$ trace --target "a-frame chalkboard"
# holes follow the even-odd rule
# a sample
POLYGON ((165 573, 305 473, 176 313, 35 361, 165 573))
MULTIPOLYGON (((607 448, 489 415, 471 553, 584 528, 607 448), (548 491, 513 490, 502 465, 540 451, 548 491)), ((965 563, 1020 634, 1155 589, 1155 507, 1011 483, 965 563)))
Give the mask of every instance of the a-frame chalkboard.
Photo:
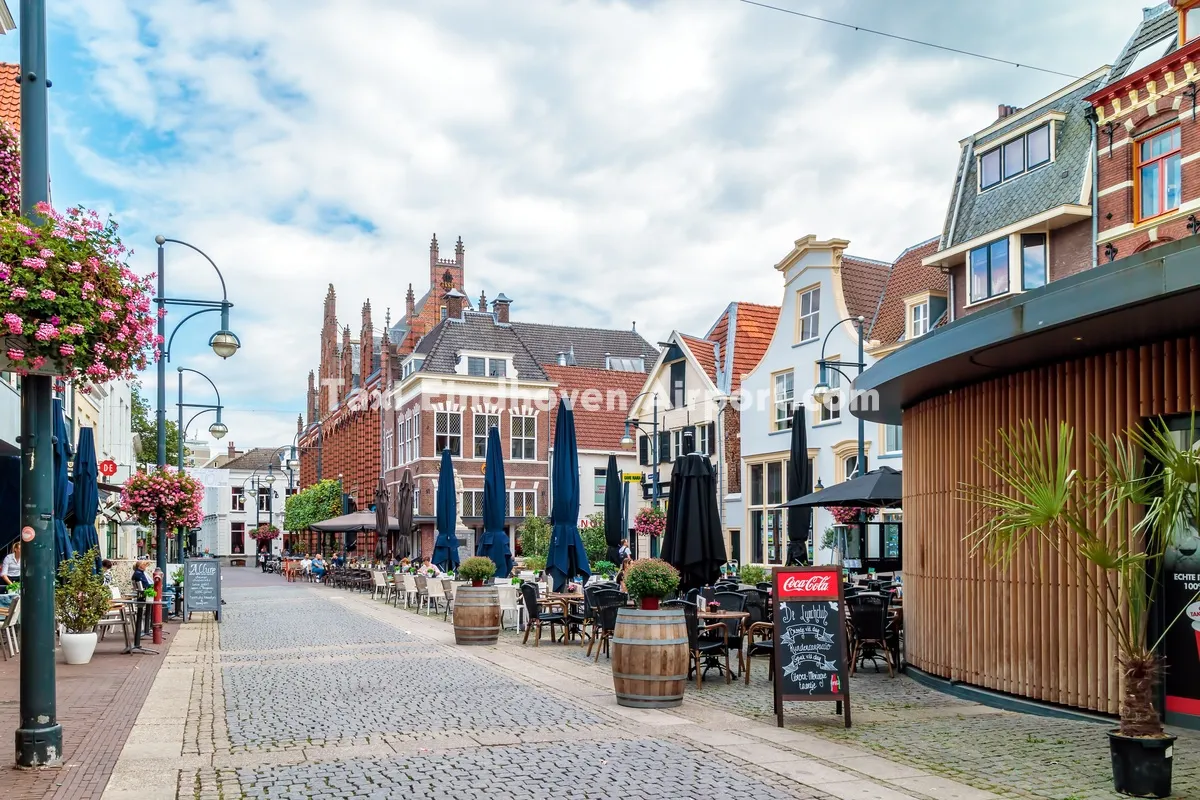
POLYGON ((839 568, 835 566, 776 568, 773 573, 773 605, 775 657, 774 700, 778 726, 783 728, 783 703, 794 701, 823 701, 836 703, 836 713, 843 714, 846 728, 851 727, 851 719, 844 595, 839 568))

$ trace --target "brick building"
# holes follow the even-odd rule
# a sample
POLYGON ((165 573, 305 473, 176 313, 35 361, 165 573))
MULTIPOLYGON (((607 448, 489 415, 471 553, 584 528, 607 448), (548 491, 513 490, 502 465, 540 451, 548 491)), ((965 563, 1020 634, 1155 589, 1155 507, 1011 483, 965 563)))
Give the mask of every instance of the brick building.
POLYGON ((1179 0, 1144 11, 1145 17, 1111 71, 1104 85, 1087 98, 1095 109, 1098 128, 1098 260, 1105 263, 1163 243, 1190 236, 1200 229, 1196 214, 1200 207, 1200 126, 1196 119, 1196 85, 1200 56, 1200 1, 1179 0))

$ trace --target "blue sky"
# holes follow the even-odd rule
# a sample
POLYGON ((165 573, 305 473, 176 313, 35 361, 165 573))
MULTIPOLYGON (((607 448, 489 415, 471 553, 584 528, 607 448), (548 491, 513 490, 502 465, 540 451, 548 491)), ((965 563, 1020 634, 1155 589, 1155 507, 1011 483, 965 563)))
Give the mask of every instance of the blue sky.
MULTIPOLYGON (((241 447, 290 444, 310 369, 316 366, 323 297, 329 281, 337 284, 339 319, 358 333, 361 302, 370 298, 377 328, 387 307, 400 314, 407 284, 426 285, 429 236, 436 231, 448 249, 459 234, 467 246, 467 292, 514 297, 513 316, 535 321, 638 328, 653 340, 675 329, 703 333, 730 300, 778 303, 777 263, 804 234, 848 238, 854 254, 884 260, 940 231, 961 138, 993 121, 998 103, 1025 105, 1059 88, 1065 79, 880 39, 724 0, 91 0, 51 2, 52 180, 56 205, 80 203, 115 214, 138 269, 153 271, 157 232, 191 242, 208 252, 225 273, 244 350, 223 363, 204 347, 216 315, 191 320, 180 334, 169 376, 173 403, 176 364, 206 371, 221 388, 231 440, 241 447)), ((1113 60, 1141 16, 1142 3, 1119 0, 986 4, 931 0, 778 0, 778 5, 1081 75, 1113 60)), ((212 298, 220 290, 211 269, 181 248, 168 249, 168 294, 212 298)), ((185 382, 189 402, 211 402, 208 387, 198 379, 185 382)), ((17 61, 17 35, 0 38, 0 59, 17 61)))

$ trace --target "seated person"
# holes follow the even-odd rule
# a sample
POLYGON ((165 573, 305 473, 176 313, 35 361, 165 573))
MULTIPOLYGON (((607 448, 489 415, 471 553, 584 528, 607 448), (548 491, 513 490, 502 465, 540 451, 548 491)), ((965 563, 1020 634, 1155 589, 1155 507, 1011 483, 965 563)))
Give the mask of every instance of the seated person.
POLYGON ((313 563, 308 554, 306 553, 303 558, 300 562, 300 568, 304 574, 309 574, 313 563))
POLYGON ((318 578, 318 580, 322 579, 326 571, 326 566, 323 558, 321 554, 318 554, 311 562, 311 573, 318 578))

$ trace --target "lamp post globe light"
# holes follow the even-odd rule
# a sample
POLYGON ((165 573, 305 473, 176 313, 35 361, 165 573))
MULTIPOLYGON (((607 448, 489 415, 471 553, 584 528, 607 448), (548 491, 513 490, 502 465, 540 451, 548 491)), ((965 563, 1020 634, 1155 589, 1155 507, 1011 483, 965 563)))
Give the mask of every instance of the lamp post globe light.
POLYGON ((228 428, 223 422, 215 422, 209 426, 208 430, 211 436, 218 440, 223 438, 228 432, 228 428))
MULTIPOLYGON (((158 247, 157 260, 157 296, 154 301, 158 308, 158 337, 162 344, 157 373, 157 469, 163 469, 166 464, 166 363, 170 360, 173 341, 181 326, 195 316, 215 311, 220 311, 220 327, 209 339, 209 345, 218 357, 226 360, 240 350, 240 342, 229 326, 229 312, 233 305, 229 300, 223 275, 215 263, 206 253, 190 243, 159 235, 154 238, 158 247), (221 301, 167 297, 165 283, 165 246, 170 242, 190 249, 205 259, 216 273, 221 285, 222 297, 221 301), (166 308, 172 305, 199 309, 181 319, 168 337, 166 333, 166 308)), ((156 525, 156 567, 165 574, 166 568, 166 525, 159 521, 156 525)), ((220 410, 218 409, 218 423, 220 423, 220 410)))

